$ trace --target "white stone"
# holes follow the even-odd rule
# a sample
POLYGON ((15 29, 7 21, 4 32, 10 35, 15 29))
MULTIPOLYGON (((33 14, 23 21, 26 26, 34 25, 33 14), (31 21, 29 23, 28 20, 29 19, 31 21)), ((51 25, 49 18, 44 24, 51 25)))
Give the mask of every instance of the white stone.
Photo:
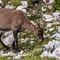
POLYGON ((0 50, 0 56, 5 52, 2 50, 0 50))
POLYGON ((48 37, 50 37, 50 34, 47 34, 48 37))
POLYGON ((52 26, 52 23, 48 23, 50 24, 47 24, 47 28, 52 26))
POLYGON ((27 13, 26 9, 22 9, 22 12, 27 13))
POLYGON ((60 34, 60 27, 58 27, 58 31, 60 34))
POLYGON ((15 7, 16 6, 10 5, 6 5, 5 8, 14 9, 15 7))
POLYGON ((60 12, 59 12, 55 11, 57 12, 52 13, 54 17, 56 17, 57 18, 60 14, 60 12))
POLYGON ((20 10, 25 13, 27 12, 25 8, 24 10, 24 6, 19 6, 15 9, 18 10, 20 10))
POLYGON ((51 4, 54 3, 54 0, 49 0, 51 1, 47 4, 51 4))
POLYGON ((60 46, 56 48, 53 52, 53 54, 54 54, 59 57, 60 57, 60 46))
POLYGON ((20 54, 18 53, 17 55, 12 58, 15 59, 19 59, 20 60, 21 58, 20 54))
POLYGON ((1 56, 4 56, 2 57, 7 56, 15 56, 17 54, 14 54, 11 50, 10 52, 1 54, 1 56))
POLYGON ((43 46, 44 48, 43 49, 44 51, 48 51, 49 47, 48 45, 44 44, 43 46))
POLYGON ((51 4, 54 3, 54 0, 49 0, 49 2, 46 1, 48 0, 44 0, 42 1, 46 4, 51 4), (46 2, 47 2, 48 3, 46 3, 46 2))
POLYGON ((13 32, 11 31, 4 33, 4 36, 8 36, 13 34, 13 32))
POLYGON ((11 51, 6 54, 9 56, 15 56, 16 54, 11 51))
POLYGON ((42 7, 42 10, 43 12, 46 11, 46 8, 42 7))
POLYGON ((54 54, 51 53, 47 56, 51 58, 55 58, 58 57, 54 54))
POLYGON ((8 57, 8 60, 12 59, 10 58, 12 57, 8 57))
POLYGON ((21 1, 21 4, 23 4, 19 6, 15 9, 18 10, 20 10, 25 13, 27 12, 26 9, 28 6, 28 2, 26 1, 21 1))
POLYGON ((51 38, 55 38, 56 40, 60 40, 60 34, 59 33, 55 33, 55 34, 51 36, 51 38))
POLYGON ((54 19, 52 18, 48 19, 45 19, 46 22, 50 22, 54 19))
POLYGON ((43 48, 44 50, 43 50, 43 53, 41 54, 41 57, 47 56, 47 57, 58 58, 60 57, 60 42, 58 41, 53 40, 48 42, 48 44, 44 44, 44 48, 43 48), (51 49, 55 49, 51 52, 51 49), (47 48, 48 47, 48 48, 47 48), (53 48, 54 47, 54 48, 53 48), (44 48, 45 48, 45 49, 44 48))
POLYGON ((50 28, 49 31, 52 31, 56 28, 50 28))
POLYGON ((52 5, 49 5, 48 8, 51 9, 52 9, 52 5))
POLYGON ((25 52, 22 50, 18 53, 23 54, 25 52))
POLYGON ((47 19, 51 19, 52 17, 52 15, 44 14, 43 13, 43 17, 45 17, 47 19))
POLYGON ((49 41, 47 45, 49 48, 50 49, 57 48, 60 44, 60 42, 59 41, 51 40, 53 41, 49 41))
POLYGON ((14 32, 10 31, 8 32, 7 32, 4 34, 5 38, 2 38, 2 42, 7 46, 11 46, 14 40, 13 33, 14 32))
POLYGON ((6 37, 3 39, 2 40, 5 45, 8 46, 12 45, 12 44, 14 40, 14 39, 13 35, 9 35, 11 36, 6 37))
POLYGON ((32 46, 35 42, 34 41, 30 41, 30 43, 32 46))
POLYGON ((23 7, 23 8, 27 8, 28 6, 28 2, 26 1, 21 1, 21 3, 23 7))
POLYGON ((23 6, 19 6, 15 9, 18 10, 22 10, 23 8, 23 6))
POLYGON ((49 54, 49 52, 48 51, 44 51, 41 55, 41 57, 45 57, 43 56, 47 57, 49 54))
POLYGON ((2 0, 0 0, 0 4, 4 3, 2 1, 2 0))

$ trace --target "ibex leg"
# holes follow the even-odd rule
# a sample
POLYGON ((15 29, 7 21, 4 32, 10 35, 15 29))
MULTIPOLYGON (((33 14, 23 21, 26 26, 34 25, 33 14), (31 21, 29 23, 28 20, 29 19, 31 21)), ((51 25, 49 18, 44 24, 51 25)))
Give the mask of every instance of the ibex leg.
POLYGON ((18 41, 18 36, 17 38, 18 30, 14 30, 13 33, 13 34, 15 41, 14 40, 12 47, 13 45, 13 49, 15 49, 15 52, 19 52, 18 41))

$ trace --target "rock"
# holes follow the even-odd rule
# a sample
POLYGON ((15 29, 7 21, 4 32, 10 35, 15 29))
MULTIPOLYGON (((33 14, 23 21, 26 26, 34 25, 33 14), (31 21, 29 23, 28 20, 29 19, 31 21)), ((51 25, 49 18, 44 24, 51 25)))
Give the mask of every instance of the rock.
POLYGON ((50 22, 54 19, 52 18, 50 19, 45 19, 46 22, 50 22))
POLYGON ((21 52, 17 53, 13 53, 12 51, 6 52, 5 52, 2 50, 0 50, 0 57, 8 57, 8 59, 12 59, 11 58, 14 60, 16 59, 20 60, 22 56, 26 56, 28 54, 23 54, 24 52, 22 49, 21 52))
POLYGON ((0 4, 3 4, 2 0, 0 0, 0 4))
POLYGON ((20 10, 25 13, 27 12, 25 8, 24 10, 24 6, 19 6, 15 9, 18 10, 20 10))
POLYGON ((49 46, 45 44, 44 43, 43 48, 44 46, 43 51, 48 51, 49 50, 49 46))
POLYGON ((11 51, 6 53, 1 54, 1 56, 4 56, 2 57, 7 56, 15 56, 16 54, 11 51))
POLYGON ((15 7, 16 6, 10 5, 6 5, 5 8, 14 9, 15 7))
POLYGON ((0 56, 5 52, 2 50, 0 50, 0 56))
POLYGON ((45 19, 49 19, 53 18, 52 15, 47 14, 43 14, 43 17, 45 17, 45 19))
POLYGON ((14 32, 10 31, 8 32, 7 32, 4 34, 5 38, 2 38, 2 42, 7 46, 11 46, 14 40, 13 33, 14 32))
POLYGON ((58 33, 56 33, 52 35, 51 38, 55 38, 56 40, 60 40, 60 34, 58 33))
POLYGON ((59 46, 53 51, 52 55, 53 54, 56 56, 60 57, 60 46, 59 46))
POLYGON ((49 31, 52 31, 56 28, 50 28, 49 31))
POLYGON ((43 54, 42 52, 41 57, 47 56, 46 57, 58 58, 59 60, 60 56, 60 42, 59 41, 51 40, 53 41, 49 41, 48 44, 45 44, 43 50, 43 54))
POLYGON ((48 51, 44 51, 41 55, 41 57, 45 57, 43 56, 47 57, 49 54, 49 52, 48 51))
POLYGON ((19 59, 20 60, 21 58, 20 54, 18 53, 17 55, 12 58, 15 59, 19 59))
POLYGON ((54 0, 44 0, 42 1, 46 4, 50 4, 54 3, 54 0))
POLYGON ((60 33, 60 27, 56 27, 58 28, 58 33, 60 33))
POLYGON ((56 17, 57 18, 60 14, 60 12, 59 12, 55 11, 57 12, 52 13, 54 17, 56 17))
POLYGON ((21 3, 23 7, 23 8, 27 8, 28 6, 28 2, 26 1, 21 1, 21 3))
POLYGON ((25 13, 27 12, 26 9, 28 6, 28 5, 27 1, 21 1, 21 4, 23 4, 19 6, 15 9, 18 10, 20 10, 25 13))
POLYGON ((47 11, 47 9, 43 7, 41 8, 43 12, 47 11))
POLYGON ((12 57, 8 57, 8 60, 12 59, 10 58, 12 57))
POLYGON ((52 23, 48 23, 47 26, 47 28, 52 26, 52 23))
POLYGON ((32 45, 35 44, 35 41, 30 41, 31 46, 32 45))
POLYGON ((51 10, 53 6, 51 5, 50 5, 47 7, 51 10))

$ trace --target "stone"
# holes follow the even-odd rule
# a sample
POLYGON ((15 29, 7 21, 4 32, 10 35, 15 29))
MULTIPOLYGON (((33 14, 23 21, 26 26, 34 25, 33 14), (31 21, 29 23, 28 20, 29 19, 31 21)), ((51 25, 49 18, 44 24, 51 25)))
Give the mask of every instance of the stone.
POLYGON ((13 33, 14 32, 11 31, 7 32, 3 35, 6 37, 1 39, 3 43, 7 46, 11 46, 14 40, 13 33))
POLYGON ((50 57, 54 58, 58 58, 59 60, 60 56, 60 42, 59 41, 51 40, 53 41, 49 41, 48 44, 44 44, 43 50, 43 54, 42 52, 41 57, 49 57, 52 58, 50 57))
POLYGON ((10 5, 6 5, 5 8, 14 9, 15 7, 16 6, 10 5))

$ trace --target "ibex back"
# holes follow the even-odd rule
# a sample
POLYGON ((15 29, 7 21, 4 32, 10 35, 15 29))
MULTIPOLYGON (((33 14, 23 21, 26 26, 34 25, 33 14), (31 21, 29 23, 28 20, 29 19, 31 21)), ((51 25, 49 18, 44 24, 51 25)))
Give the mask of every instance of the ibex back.
POLYGON ((37 37, 38 38, 40 39, 41 37, 42 41, 44 40, 43 35, 43 28, 40 27, 39 24, 35 25, 32 24, 25 15, 22 11, 12 9, 0 8, 0 41, 4 47, 6 47, 8 50, 8 47, 2 43, 4 42, 1 41, 1 37, 4 31, 13 31, 13 35, 15 40, 14 41, 12 45, 13 49, 15 49, 15 51, 19 51, 18 44, 18 40, 17 35, 19 31, 19 29, 24 28, 25 28, 31 31, 31 32, 35 32, 34 33, 37 37))

